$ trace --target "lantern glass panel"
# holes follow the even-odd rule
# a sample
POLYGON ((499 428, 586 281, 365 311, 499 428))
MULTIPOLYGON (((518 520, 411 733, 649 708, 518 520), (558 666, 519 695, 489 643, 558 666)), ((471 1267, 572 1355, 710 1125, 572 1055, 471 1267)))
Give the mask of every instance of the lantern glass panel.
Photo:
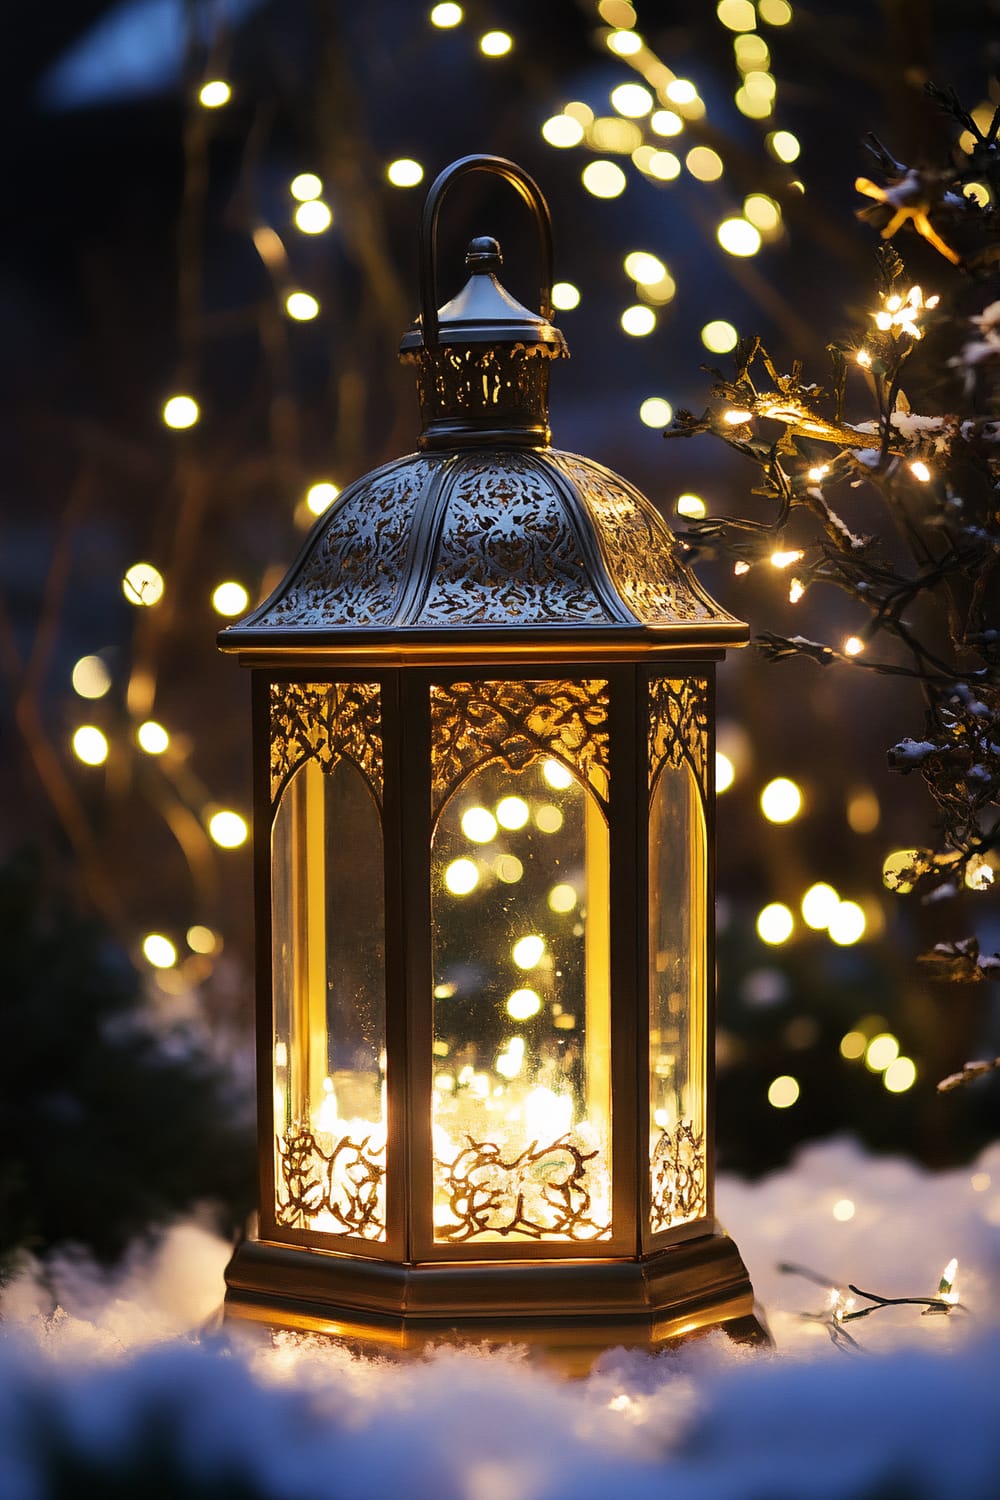
POLYGON ((385 923, 382 833, 379 811, 366 779, 350 759, 339 757, 322 764, 318 758, 306 759, 294 772, 280 796, 272 830, 272 889, 276 1217, 285 1226, 373 1240, 385 1239, 385 923))
POLYGON ((699 683, 672 682, 659 685, 666 690, 654 696, 652 784, 649 821, 650 1147, 651 1230, 655 1233, 706 1215, 706 1041, 708 892, 706 824, 703 785, 707 738, 699 683))
POLYGON ((468 722, 458 723, 447 698, 433 712, 433 778, 437 785, 455 756, 455 730, 485 762, 458 781, 439 808, 433 838, 431 864, 434 1006, 432 1119, 435 1165, 434 1233, 438 1244, 513 1240, 586 1241, 610 1237, 611 1032, 609 962, 609 837, 603 803, 568 758, 576 752, 545 733, 539 705, 551 684, 479 684, 468 722), (507 747, 514 758, 490 752, 488 704, 506 710, 507 747))

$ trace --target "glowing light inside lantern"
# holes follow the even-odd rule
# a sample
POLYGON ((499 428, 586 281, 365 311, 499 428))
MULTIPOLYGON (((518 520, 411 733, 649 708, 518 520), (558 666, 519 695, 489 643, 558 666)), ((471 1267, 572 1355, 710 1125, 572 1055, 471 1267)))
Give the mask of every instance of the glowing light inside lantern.
POLYGON ((455 895, 466 895, 476 888, 479 882, 479 869, 473 861, 463 858, 452 861, 445 870, 444 883, 449 892, 455 895))
POLYGON ((481 843, 486 843, 491 841, 496 837, 498 825, 496 820, 488 810, 480 806, 476 806, 466 810, 461 819, 462 832, 471 840, 481 843))

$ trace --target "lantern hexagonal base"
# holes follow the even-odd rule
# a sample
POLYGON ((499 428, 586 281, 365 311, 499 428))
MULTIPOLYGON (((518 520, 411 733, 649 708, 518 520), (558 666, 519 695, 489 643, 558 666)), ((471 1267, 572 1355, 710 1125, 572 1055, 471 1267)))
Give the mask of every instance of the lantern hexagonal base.
POLYGON ((584 1374, 601 1351, 618 1346, 655 1350, 717 1326, 738 1341, 767 1344, 771 1341, 755 1302, 750 1278, 733 1241, 718 1228, 705 1236, 681 1242, 642 1259, 398 1264, 249 1239, 237 1249, 226 1271, 225 1319, 332 1336, 378 1352, 414 1353, 435 1342, 525 1343, 571 1374, 584 1374))

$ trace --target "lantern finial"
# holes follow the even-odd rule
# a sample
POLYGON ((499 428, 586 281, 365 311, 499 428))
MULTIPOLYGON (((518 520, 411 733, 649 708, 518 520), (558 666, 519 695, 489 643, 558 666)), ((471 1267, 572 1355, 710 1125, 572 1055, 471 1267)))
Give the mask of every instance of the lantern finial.
POLYGON ((424 426, 418 444, 423 448, 495 444, 544 448, 548 443, 548 363, 569 353, 563 335, 551 322, 552 248, 548 206, 533 180, 514 164, 498 157, 470 156, 450 166, 432 184, 424 210, 420 243, 421 315, 401 343, 401 359, 416 365, 418 394, 424 426), (503 260, 497 240, 485 235, 472 240, 465 260, 471 276, 459 294, 439 309, 437 303, 437 227, 443 196, 456 179, 476 170, 489 171, 512 184, 532 209, 538 231, 543 273, 538 314, 511 297, 496 277, 503 260))

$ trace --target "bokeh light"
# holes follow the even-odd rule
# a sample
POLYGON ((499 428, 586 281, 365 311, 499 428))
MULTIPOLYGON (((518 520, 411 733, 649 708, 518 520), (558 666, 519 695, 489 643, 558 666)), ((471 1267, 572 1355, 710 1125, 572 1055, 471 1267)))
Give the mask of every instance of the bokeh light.
POLYGON ((757 918, 756 927, 757 932, 762 941, 773 946, 782 944, 790 938, 794 929, 794 918, 790 909, 782 903, 775 902, 769 904, 762 909, 757 918))
POLYGON ((232 94, 231 86, 223 79, 214 79, 206 82, 201 88, 198 95, 199 101, 204 107, 212 109, 221 107, 230 101, 232 94))
POLYGON ((840 905, 840 897, 835 888, 824 882, 817 882, 806 891, 801 902, 801 912, 806 925, 815 930, 827 929, 834 914, 840 905))
POLYGON ((728 29, 738 32, 754 31, 756 24, 756 14, 752 0, 719 0, 717 7, 718 20, 728 29))
POLYGON ((666 151, 653 151, 648 158, 646 169, 650 175, 660 180, 667 181, 674 180, 681 174, 681 161, 674 153, 666 151))
POLYGON ((544 762, 542 770, 543 778, 548 785, 554 790, 564 790, 571 786, 574 779, 570 770, 561 761, 550 759, 544 762))
POLYGON ((460 24, 463 18, 463 11, 461 6, 448 0, 444 0, 432 7, 429 18, 433 26, 443 29, 451 28, 460 24))
POLYGON ((626 175, 617 164, 607 160, 595 160, 587 165, 581 174, 584 186, 593 196, 603 199, 611 199, 619 196, 626 187, 626 175))
POLYGON ((512 956, 516 965, 523 969, 529 969, 537 967, 545 952, 545 940, 537 934, 531 934, 520 939, 512 947, 512 956))
POLYGON ((296 200, 303 202, 319 198, 323 190, 322 180, 314 173, 300 173, 290 183, 290 193, 296 200))
POLYGON ((513 40, 509 33, 501 30, 493 30, 481 36, 479 44, 480 50, 487 57, 500 57, 509 54, 513 46, 513 40))
POLYGON ((189 948, 194 952, 203 955, 213 954, 220 944, 216 933, 210 928, 202 924, 195 924, 187 929, 186 940, 189 948))
POLYGON ((107 738, 97 726, 83 725, 74 732, 71 743, 74 754, 83 763, 90 766, 100 766, 107 760, 109 749, 107 738))
POLYGON ((211 839, 220 847, 228 849, 238 848, 246 842, 249 832, 246 820, 233 810, 223 809, 213 814, 208 821, 208 829, 211 839))
POLYGON ((713 320, 702 327, 701 334, 701 339, 706 348, 714 353, 725 353, 731 351, 736 345, 738 341, 738 334, 736 328, 730 323, 724 320, 713 320))
POLYGON ((164 581, 162 576, 153 565, 145 562, 139 562, 131 566, 124 575, 122 585, 124 596, 133 606, 150 607, 159 602, 164 593, 164 581))
POLYGON ((515 831, 523 827, 528 821, 530 814, 529 806, 522 798, 515 796, 509 796, 500 800, 496 807, 495 812, 497 822, 504 828, 510 831, 515 831))
POLYGON ((607 39, 607 45, 610 50, 620 56, 633 56, 642 50, 643 43, 641 37, 631 29, 619 29, 612 32, 607 39))
POLYGON ((762 194, 752 194, 744 199, 743 215, 746 220, 763 233, 772 232, 779 227, 781 220, 780 206, 774 199, 762 194))
POLYGON ((883 1073, 883 1084, 890 1093, 902 1093, 911 1088, 916 1081, 917 1073, 916 1065, 911 1058, 904 1056, 899 1056, 886 1067, 883 1073))
POLYGON ((653 95, 643 85, 636 83, 626 83, 618 86, 611 92, 610 99, 613 108, 620 114, 630 119, 639 119, 651 113, 654 102, 653 95))
POLYGON ((97 655, 90 655, 79 658, 72 670, 71 681, 73 689, 80 697, 90 700, 97 700, 106 695, 111 686, 111 676, 103 659, 97 655))
POLYGON ((789 822, 797 816, 802 807, 802 794, 797 784, 789 778, 781 777, 774 779, 765 786, 760 797, 761 810, 768 821, 780 824, 789 822))
POLYGON ((861 906, 852 901, 841 901, 830 917, 827 925, 830 939, 839 946, 849 946, 859 941, 864 935, 867 926, 865 914, 861 906))
POLYGON ((640 285, 655 284, 663 280, 667 274, 667 268, 661 259, 652 253, 644 251, 632 251, 625 256, 624 267, 627 275, 640 285))
POLYGON ((856 1061, 864 1057, 867 1048, 868 1040, 863 1032, 852 1029, 843 1036, 839 1044, 840 1055, 847 1060, 856 1061))
POLYGON ((717 238, 719 243, 726 252, 737 257, 745 258, 756 254, 761 245, 761 237, 758 229, 742 217, 733 217, 720 222, 717 231, 717 238))
POLYGON ((231 617, 239 615, 245 611, 249 604, 249 595, 247 589, 237 581, 229 580, 219 584, 212 593, 211 600, 213 609, 222 616, 231 617))
POLYGON ((733 785, 735 778, 735 768, 731 759, 723 752, 717 750, 715 760, 715 770, 716 792, 720 794, 726 791, 733 785))
POLYGON ((796 136, 790 132, 782 130, 770 133, 765 140, 768 148, 777 159, 786 164, 794 161, 798 158, 801 149, 800 144, 796 136))
POLYGON ((642 337, 651 333, 656 325, 656 313, 648 305, 636 304, 623 311, 620 320, 622 329, 632 337, 642 337))
POLYGON ((163 969, 170 968, 176 963, 177 957, 176 947, 165 935, 157 933, 150 933, 143 940, 142 949, 144 956, 152 966, 163 969))
POLYGON ((154 756, 162 754, 168 749, 170 742, 170 737, 168 732, 162 724, 152 720, 147 720, 140 725, 136 732, 136 739, 141 749, 146 753, 154 756))
POLYGON ((394 186, 404 188, 416 186, 424 179, 424 168, 419 162, 410 158, 399 158, 390 162, 386 169, 386 175, 389 182, 394 186))
POLYGON ((892 1033, 883 1032, 876 1035, 869 1041, 865 1053, 865 1065, 871 1072, 883 1072, 899 1055, 899 1041, 892 1033))
POLYGON ((519 1021, 526 1020, 537 1014, 541 1007, 541 997, 531 988, 520 988, 513 991, 509 996, 506 1003, 506 1008, 512 1019, 519 1021))
POLYGON ((708 511, 703 499, 698 495, 691 493, 685 493, 679 496, 675 504, 675 510, 677 514, 689 519, 703 519, 708 511))
POLYGON ((800 1096, 800 1088, 797 1080, 790 1075, 781 1075, 773 1079, 769 1087, 767 1096, 769 1104, 776 1109, 788 1108, 795 1104, 800 1096))
POLYGON ((325 232, 331 225, 333 216, 329 206, 321 200, 315 199, 299 204, 294 215, 294 221, 298 229, 305 234, 315 235, 325 232))
POLYGON ((581 295, 578 287, 572 283, 564 281, 553 283, 552 290, 552 299, 554 307, 561 311, 567 311, 575 309, 580 303, 581 295))
POLYGON ((444 877, 444 883, 449 892, 455 895, 466 895, 476 888, 479 882, 479 871, 477 866, 472 860, 461 858, 453 861, 447 866, 444 877))
POLYGON ((461 827, 465 836, 474 842, 485 843, 492 841, 496 836, 498 827, 496 819, 486 808, 479 806, 468 808, 463 814, 461 820, 461 827))
POLYGON ((584 139, 584 126, 580 121, 564 113, 547 119, 541 127, 543 138, 552 146, 564 149, 578 145, 584 139))
POLYGON ((644 425, 656 429, 664 427, 672 420, 673 410, 671 405, 666 399, 659 397, 648 397, 641 404, 639 410, 640 419, 644 425))
POLYGON ((294 321, 310 321, 316 318, 320 310, 318 300, 310 294, 302 291, 294 291, 287 295, 285 301, 285 310, 294 321))
POLYGON ((561 883, 551 889, 547 898, 550 909, 559 914, 564 914, 573 910, 577 903, 577 893, 574 887, 568 883, 561 883))
POLYGON ((172 429, 181 430, 189 428, 196 424, 200 415, 198 403, 188 395, 179 394, 171 397, 163 404, 162 417, 165 424, 172 429))
POLYGON ((673 80, 666 85, 665 92, 666 96, 671 102, 682 106, 692 104, 698 96, 696 87, 692 81, 678 78, 673 80))
POLYGON ((685 164, 691 175, 700 181, 707 182, 716 181, 723 175, 724 167, 722 159, 717 152, 707 146, 696 146, 687 153, 685 164))
POLYGON ((328 481, 320 481, 310 486, 306 492, 305 502, 308 509, 315 517, 323 514, 337 497, 340 491, 338 486, 328 481))
POLYGON ((680 134, 684 127, 684 121, 678 114, 670 110, 656 110, 650 118, 650 127, 656 134, 667 137, 671 137, 680 134))

